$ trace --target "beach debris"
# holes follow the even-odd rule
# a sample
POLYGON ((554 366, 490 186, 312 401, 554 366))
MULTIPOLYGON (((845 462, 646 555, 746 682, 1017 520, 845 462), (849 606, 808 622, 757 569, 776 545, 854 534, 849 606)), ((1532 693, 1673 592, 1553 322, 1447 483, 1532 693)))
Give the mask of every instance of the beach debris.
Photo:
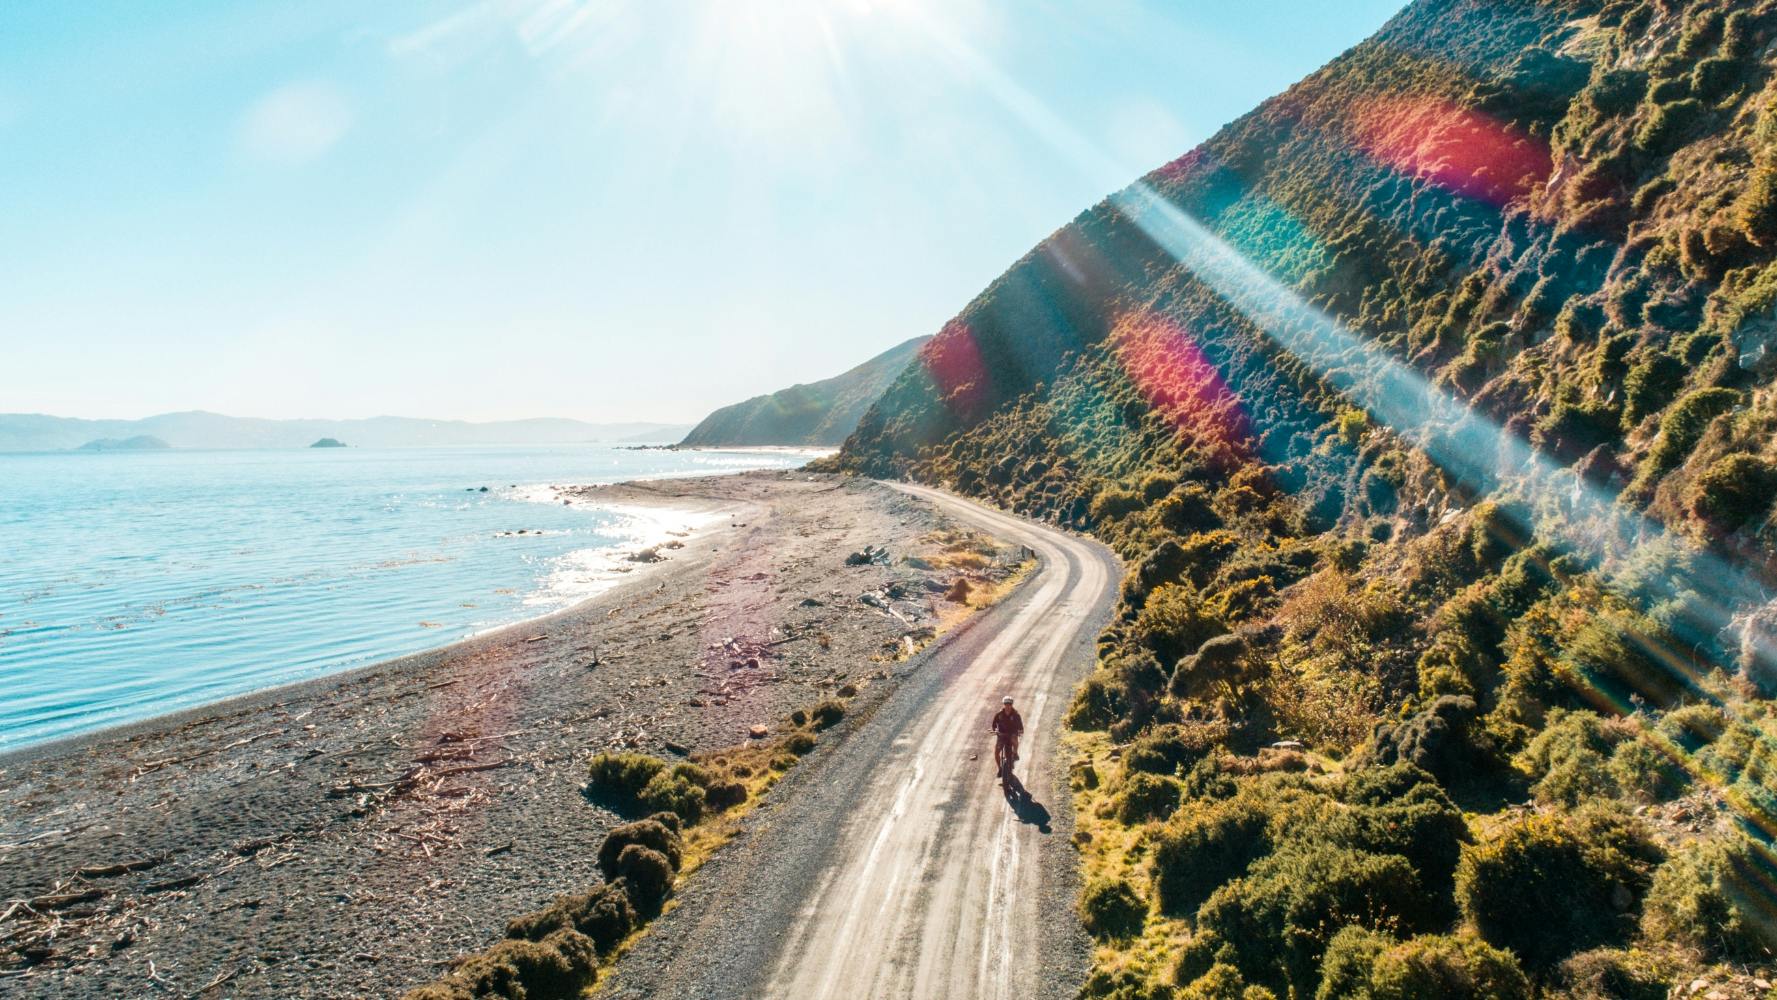
POLYGON ((84 878, 97 878, 112 877, 128 873, 151 869, 165 863, 169 858, 163 855, 158 857, 122 862, 110 865, 94 865, 81 867, 75 870, 75 875, 84 878))
POLYGON ((521 641, 527 643, 533 643, 543 641, 549 637, 545 634, 540 634, 527 637, 521 641))
POLYGON ((769 733, 769 728, 765 725, 761 724, 757 724, 750 727, 749 732, 749 737, 753 739, 764 739, 769 733))
POLYGON ((661 546, 651 546, 625 556, 628 561, 640 563, 655 563, 665 560, 659 550, 661 546))
POLYGON ((193 874, 145 886, 141 891, 145 894, 171 891, 189 888, 200 883, 205 877, 201 874, 193 874))
POLYGON ((845 566, 858 566, 875 564, 880 565, 887 565, 889 558, 887 550, 880 546, 867 545, 864 549, 848 554, 845 559, 845 566))
POLYGON ((511 852, 515 846, 516 841, 509 841, 504 844, 488 848, 484 852, 484 856, 491 857, 511 852))

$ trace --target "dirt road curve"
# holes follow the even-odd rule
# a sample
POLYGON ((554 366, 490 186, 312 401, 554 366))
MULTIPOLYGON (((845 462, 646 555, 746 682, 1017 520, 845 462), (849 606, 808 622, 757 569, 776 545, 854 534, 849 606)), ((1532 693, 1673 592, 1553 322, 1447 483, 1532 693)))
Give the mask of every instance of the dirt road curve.
POLYGON ((1037 552, 1041 566, 1019 592, 926 654, 928 661, 826 758, 780 787, 746 842, 701 872, 680 906, 618 968, 616 996, 824 998, 1071 998, 1083 979, 1088 948, 1070 908, 1077 888, 1064 774, 1057 758, 1059 723, 1073 689, 1091 666, 1094 638, 1108 617, 1120 573, 1116 558, 1100 545, 920 487, 899 486, 1009 541, 1021 542, 1037 552), (1013 694, 1028 726, 1020 772, 1036 801, 1015 807, 1000 794, 992 766, 988 720, 1004 694, 1013 694))

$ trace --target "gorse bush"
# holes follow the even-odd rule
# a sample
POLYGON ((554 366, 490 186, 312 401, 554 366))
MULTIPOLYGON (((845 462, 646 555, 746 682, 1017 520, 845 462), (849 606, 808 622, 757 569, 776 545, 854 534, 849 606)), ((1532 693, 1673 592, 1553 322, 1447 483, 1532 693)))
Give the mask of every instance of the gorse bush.
POLYGON ((575 1000, 597 977, 597 952, 591 941, 576 931, 563 928, 538 941, 520 939, 503 941, 486 951, 469 957, 443 980, 405 993, 406 1000, 469 1000, 473 998, 500 998, 504 1000, 575 1000))
POLYGON ((1126 774, 1121 788, 1114 798, 1117 818, 1126 823, 1138 823, 1166 818, 1178 807, 1181 797, 1179 782, 1171 779, 1139 771, 1126 774))
POLYGON ((1152 876, 1156 906, 1163 914, 1189 916, 1218 888, 1243 874, 1254 861, 1271 850, 1268 813, 1256 803, 1243 797, 1226 801, 1195 804, 1176 815, 1153 836, 1152 876))
POLYGON ((1082 920, 1089 933, 1101 938, 1126 938, 1139 934, 1147 911, 1147 905, 1127 881, 1120 879, 1100 879, 1087 884, 1082 891, 1079 908, 1082 920))
POLYGON ((1669 859, 1656 871, 1647 896, 1643 920, 1651 937, 1681 942, 1733 961, 1768 961, 1777 951, 1777 902, 1771 887, 1777 884, 1777 866, 1768 850, 1735 834, 1724 838, 1692 844, 1669 859))
POLYGON ((589 765, 589 782, 587 790, 590 794, 607 797, 626 808, 635 809, 641 806, 640 797, 642 792, 655 777, 666 771, 666 763, 660 759, 642 754, 618 753, 601 753, 593 757, 589 765))
POLYGON ((1588 828, 1556 816, 1532 816, 1513 823, 1490 840, 1464 848, 1456 873, 1455 894, 1464 914, 1490 943, 1512 950, 1531 968, 1546 969, 1573 952, 1624 940, 1633 927, 1634 914, 1646 882, 1651 850, 1638 833, 1619 824, 1588 828))
MULTIPOLYGON (((671 868, 676 871, 681 863, 683 845, 678 831, 662 821, 662 817, 657 816, 617 826, 607 834, 599 849, 598 862, 601 871, 609 881, 617 877, 616 865, 618 857, 625 847, 633 845, 648 847, 666 858, 671 868)), ((678 814, 667 814, 676 819, 678 814)))
POLYGON ((1236 966, 1248 980, 1282 993, 1291 989, 1312 994, 1318 982, 1320 960, 1332 936, 1346 926, 1419 930, 1435 922, 1436 903, 1421 887, 1418 877, 1406 859, 1320 844, 1291 843, 1253 864, 1247 874, 1215 891, 1198 911, 1196 921, 1198 929, 1216 934, 1233 951, 1236 966))
POLYGON ((1435 997, 1456 1000, 1530 1000, 1537 994, 1514 956, 1469 935, 1425 935, 1402 942, 1385 933, 1350 925, 1332 938, 1323 961, 1316 1000, 1416 1000, 1435 997))
POLYGON ((513 919, 507 923, 506 935, 510 938, 540 941, 563 929, 572 929, 586 936, 601 955, 611 954, 637 925, 637 915, 624 887, 607 885, 586 894, 558 897, 545 909, 513 919))

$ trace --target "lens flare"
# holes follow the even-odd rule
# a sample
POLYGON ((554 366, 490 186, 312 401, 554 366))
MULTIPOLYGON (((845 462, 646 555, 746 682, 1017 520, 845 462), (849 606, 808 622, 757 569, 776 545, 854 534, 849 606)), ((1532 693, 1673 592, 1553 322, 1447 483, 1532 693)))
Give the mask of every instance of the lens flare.
POLYGON ((1133 313, 1118 323, 1111 334, 1111 346, 1125 373, 1151 409, 1179 429, 1190 431, 1195 441, 1241 450, 1251 431, 1239 399, 1188 331, 1170 320, 1150 313, 1133 313))
POLYGON ((1350 140, 1372 159, 1425 183, 1498 206, 1546 184, 1553 168, 1548 143, 1489 116, 1436 99, 1381 97, 1356 110, 1351 120, 1350 140))
POLYGON ((976 339, 967 324, 959 320, 953 320, 920 349, 920 360, 931 379, 939 397, 950 410, 965 422, 972 422, 982 414, 991 398, 991 382, 976 339))

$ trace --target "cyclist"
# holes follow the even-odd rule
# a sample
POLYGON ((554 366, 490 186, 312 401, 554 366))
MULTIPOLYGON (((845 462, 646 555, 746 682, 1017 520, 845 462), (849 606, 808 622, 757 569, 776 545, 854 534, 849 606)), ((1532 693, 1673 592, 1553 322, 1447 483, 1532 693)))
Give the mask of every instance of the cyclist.
POLYGON ((1003 780, 1012 763, 1018 759, 1018 743, 1024 727, 1021 716, 1013 706, 1013 698, 1009 695, 1002 698, 1002 708, 994 715, 990 728, 996 735, 995 756, 996 773, 1000 774, 1003 780))

